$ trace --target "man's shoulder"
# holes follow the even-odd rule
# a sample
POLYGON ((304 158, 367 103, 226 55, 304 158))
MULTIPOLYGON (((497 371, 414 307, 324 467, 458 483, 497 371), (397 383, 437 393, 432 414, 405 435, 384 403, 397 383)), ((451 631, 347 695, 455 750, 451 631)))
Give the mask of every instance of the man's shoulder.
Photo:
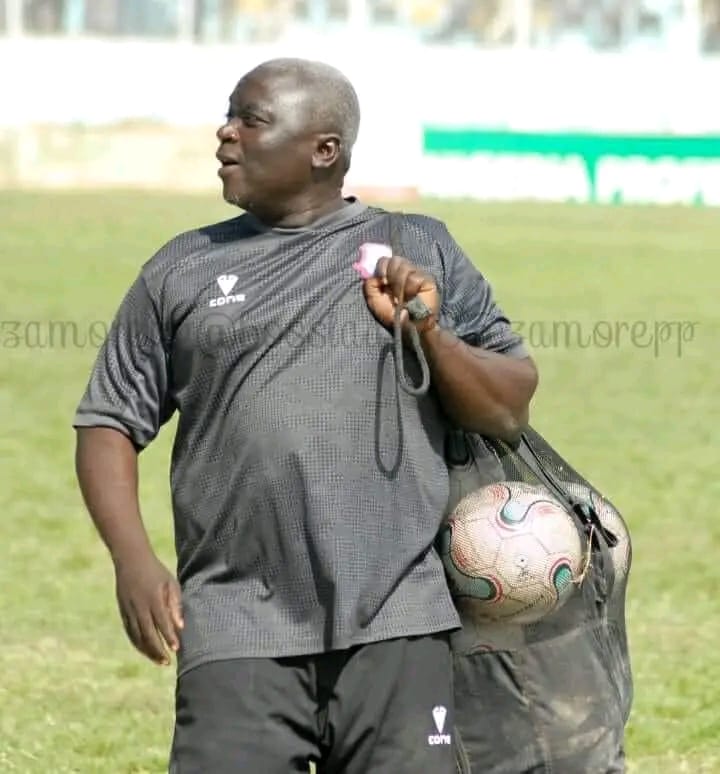
POLYGON ((450 234, 447 224, 441 219, 426 213, 412 212, 399 212, 394 213, 400 218, 402 230, 417 238, 428 240, 433 242, 444 243, 450 238, 450 234))
POLYGON ((142 266, 141 272, 148 284, 153 285, 163 281, 169 272, 179 270, 221 246, 239 240, 248 233, 247 216, 243 214, 232 218, 192 228, 177 234, 164 243, 142 266))
POLYGON ((420 262, 429 266, 444 267, 448 261, 456 260, 458 251, 457 244, 445 222, 439 218, 426 213, 394 211, 393 214, 399 219, 395 229, 395 237, 398 250, 420 262))

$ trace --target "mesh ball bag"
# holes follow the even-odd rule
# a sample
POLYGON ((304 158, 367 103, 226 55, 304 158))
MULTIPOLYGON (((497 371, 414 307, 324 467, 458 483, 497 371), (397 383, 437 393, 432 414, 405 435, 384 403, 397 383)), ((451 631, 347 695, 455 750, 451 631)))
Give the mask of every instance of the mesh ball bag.
POLYGON ((453 635, 457 766, 459 774, 615 774, 625 771, 624 734, 632 703, 633 687, 625 617, 625 599, 633 554, 626 522, 612 503, 562 457, 538 431, 528 428, 516 445, 452 429, 448 433, 445 452, 450 482, 449 514, 462 497, 486 484, 516 480, 545 487, 567 507, 587 548, 587 562, 573 594, 561 608, 533 624, 493 623, 479 624, 463 618, 463 629, 453 635))

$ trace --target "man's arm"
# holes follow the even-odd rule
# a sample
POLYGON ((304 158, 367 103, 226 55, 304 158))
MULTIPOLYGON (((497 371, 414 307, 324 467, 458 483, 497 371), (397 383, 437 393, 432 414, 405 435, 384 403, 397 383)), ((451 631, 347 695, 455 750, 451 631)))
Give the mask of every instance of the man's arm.
POLYGON ((430 314, 423 320, 411 321, 403 311, 403 330, 407 341, 410 325, 418 330, 436 394, 450 420, 463 429, 513 442, 529 421, 529 405, 538 384, 537 370, 519 337, 513 332, 509 321, 495 302, 490 285, 463 252, 444 226, 435 224, 435 245, 444 269, 444 277, 442 298, 436 279, 409 259, 399 256, 379 259, 374 276, 364 281, 364 291, 369 308, 384 325, 391 328, 395 308, 399 300, 409 301, 418 298, 430 314))
POLYGON ((141 274, 127 293, 98 355, 88 385, 75 415, 76 441, 75 469, 82 496, 97 531, 110 552, 115 569, 118 606, 128 637, 138 650, 156 663, 170 664, 164 642, 173 650, 179 649, 179 632, 183 625, 178 582, 155 555, 142 521, 138 493, 138 453, 149 444, 172 413, 172 405, 168 398, 168 373, 160 314, 141 274))
POLYGON ((145 554, 152 551, 149 539, 141 518, 138 494, 138 454, 130 438, 115 429, 103 427, 79 427, 77 431, 75 464, 78 482, 85 504, 99 534, 116 564, 125 558, 145 554))
POLYGON ((529 406, 538 384, 538 372, 532 359, 514 357, 467 344, 450 331, 435 325, 420 335, 421 344, 427 360, 435 390, 446 414, 458 427, 511 442, 515 441, 529 421, 529 406))
POLYGON ((99 534, 110 552, 117 576, 117 594, 124 625, 133 644, 154 662, 167 665, 169 661, 160 634, 173 652, 179 649, 178 631, 183 627, 179 588, 175 579, 156 557, 142 521, 138 496, 138 475, 137 452, 130 438, 115 429, 100 427, 85 427, 77 429, 76 474, 85 504, 99 534))

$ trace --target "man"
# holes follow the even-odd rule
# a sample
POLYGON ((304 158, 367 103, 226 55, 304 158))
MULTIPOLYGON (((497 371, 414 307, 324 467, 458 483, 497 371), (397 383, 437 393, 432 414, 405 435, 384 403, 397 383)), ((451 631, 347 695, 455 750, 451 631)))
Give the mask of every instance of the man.
POLYGON ((382 258, 375 275, 363 281, 353 267, 361 244, 387 241, 388 213, 341 195, 359 125, 359 103, 350 82, 332 67, 303 60, 273 60, 244 75, 231 95, 227 122, 218 131, 223 197, 246 214, 175 237, 144 265, 121 305, 77 412, 77 474, 86 505, 114 561, 120 610, 130 640, 155 663, 169 663, 166 646, 178 654, 176 722, 169 770, 183 774, 307 771, 308 760, 318 761, 321 773, 454 772, 452 667, 449 637, 459 624, 434 544, 449 490, 442 448, 446 422, 509 439, 525 425, 538 377, 533 364, 493 299, 490 288, 438 220, 405 215, 399 237, 409 257, 382 258), (142 524, 138 495, 137 457, 175 412, 180 414, 170 473, 178 562, 177 580, 156 558, 142 524), (416 326, 432 378, 432 393, 419 398, 398 389, 392 359, 394 309, 397 298, 422 300, 431 314, 416 322, 403 312, 404 337, 416 326))

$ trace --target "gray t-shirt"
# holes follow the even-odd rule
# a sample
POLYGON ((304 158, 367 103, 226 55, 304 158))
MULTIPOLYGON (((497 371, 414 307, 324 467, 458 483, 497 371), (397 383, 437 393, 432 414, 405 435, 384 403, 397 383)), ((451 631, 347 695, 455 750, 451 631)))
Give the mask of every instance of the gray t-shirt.
MULTIPOLYGON (((141 451, 177 411, 179 417, 170 474, 178 566, 185 620, 179 664, 181 672, 207 660, 244 656, 277 657, 326 651, 382 639, 454 629, 459 623, 434 544, 448 495, 447 472, 443 457, 444 418, 433 392, 416 399, 397 387, 391 332, 378 323, 365 304, 360 277, 352 267, 362 242, 389 242, 389 213, 350 198, 347 206, 304 228, 266 228, 248 214, 176 236, 145 264, 123 301, 99 354, 73 426, 107 426, 127 434, 141 451)), ((404 215, 397 250, 436 276, 443 297, 441 323, 472 344, 522 357, 528 354, 492 298, 490 287, 440 222, 423 215, 404 215)), ((421 373, 410 350, 404 365, 415 385, 421 373)))

